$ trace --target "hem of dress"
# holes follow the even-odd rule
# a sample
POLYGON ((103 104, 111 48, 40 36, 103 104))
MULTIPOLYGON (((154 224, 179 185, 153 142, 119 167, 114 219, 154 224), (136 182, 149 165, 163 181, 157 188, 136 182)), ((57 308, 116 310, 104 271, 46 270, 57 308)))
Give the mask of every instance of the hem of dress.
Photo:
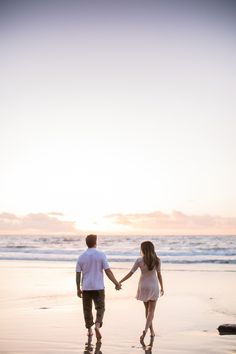
POLYGON ((157 301, 159 297, 159 295, 157 298, 153 299, 146 299, 148 300, 144 299, 146 300, 138 298, 136 296, 136 300, 144 302, 153 301, 157 301))

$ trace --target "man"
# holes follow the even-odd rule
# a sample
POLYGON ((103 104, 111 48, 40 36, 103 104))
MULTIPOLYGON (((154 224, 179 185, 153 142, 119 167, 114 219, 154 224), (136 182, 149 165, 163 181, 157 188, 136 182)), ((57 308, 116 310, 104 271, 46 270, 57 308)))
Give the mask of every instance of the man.
POLYGON ((121 286, 114 276, 108 264, 106 257, 104 253, 96 249, 97 245, 97 236, 91 234, 86 237, 87 250, 79 256, 76 267, 77 296, 81 298, 82 296, 84 317, 85 321, 85 325, 88 330, 88 335, 92 336, 92 327, 94 324, 92 310, 92 304, 94 301, 96 312, 95 327, 96 337, 99 342, 102 337, 100 331, 102 325, 105 308, 105 297, 103 273, 103 269, 109 278, 115 285, 116 290, 120 290, 121 286), (80 285, 81 281, 81 272, 82 274, 82 291, 80 285))

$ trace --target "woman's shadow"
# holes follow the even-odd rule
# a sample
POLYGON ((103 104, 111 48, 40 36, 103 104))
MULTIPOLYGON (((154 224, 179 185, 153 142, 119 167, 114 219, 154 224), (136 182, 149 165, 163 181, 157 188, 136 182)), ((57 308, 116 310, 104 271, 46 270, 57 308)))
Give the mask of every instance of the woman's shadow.
POLYGON ((92 343, 92 336, 88 336, 88 342, 85 343, 85 346, 83 354, 102 354, 101 350, 100 350, 102 345, 101 341, 97 341, 96 345, 94 346, 92 343))

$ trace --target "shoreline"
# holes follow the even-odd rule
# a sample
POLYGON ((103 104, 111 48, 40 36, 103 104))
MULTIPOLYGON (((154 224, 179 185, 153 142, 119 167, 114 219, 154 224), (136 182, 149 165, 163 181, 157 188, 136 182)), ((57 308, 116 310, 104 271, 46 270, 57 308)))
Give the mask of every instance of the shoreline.
MULTIPOLYGON (((172 271, 176 272, 181 271, 191 271, 196 272, 200 271, 207 272, 236 272, 236 264, 228 263, 206 263, 202 262, 196 263, 180 263, 162 262, 162 270, 167 271, 172 271)), ((31 266, 32 268, 36 267, 37 269, 40 265, 44 268, 46 263, 48 268, 71 268, 75 269, 76 259, 75 261, 69 260, 46 260, 16 259, 0 259, 0 267, 7 267, 11 268, 16 266, 25 267, 31 266)), ((127 269, 127 270, 132 268, 133 262, 113 262, 108 260, 110 265, 112 269, 127 269)))

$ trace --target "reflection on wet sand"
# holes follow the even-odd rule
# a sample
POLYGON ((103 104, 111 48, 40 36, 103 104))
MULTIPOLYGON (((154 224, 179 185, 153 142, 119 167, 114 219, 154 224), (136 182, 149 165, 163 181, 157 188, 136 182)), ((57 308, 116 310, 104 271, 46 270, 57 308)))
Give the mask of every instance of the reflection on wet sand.
POLYGON ((101 341, 97 341, 96 346, 95 344, 95 348, 94 345, 92 343, 92 336, 88 336, 88 342, 85 343, 84 353, 82 354, 102 354, 101 350, 100 350, 102 345, 101 341))
POLYGON ((154 341, 154 337, 151 337, 150 342, 148 345, 145 345, 144 341, 143 344, 143 349, 145 353, 146 354, 152 354, 152 349, 154 341))
MULTIPOLYGON (((102 354, 101 349, 102 343, 101 341, 97 341, 95 347, 92 343, 92 336, 88 336, 88 340, 85 344, 85 346, 83 354, 102 354)), ((150 338, 150 342, 147 346, 143 341, 143 345, 142 347, 144 351, 145 354, 152 354, 152 350, 154 341, 154 337, 152 337, 150 338)))

